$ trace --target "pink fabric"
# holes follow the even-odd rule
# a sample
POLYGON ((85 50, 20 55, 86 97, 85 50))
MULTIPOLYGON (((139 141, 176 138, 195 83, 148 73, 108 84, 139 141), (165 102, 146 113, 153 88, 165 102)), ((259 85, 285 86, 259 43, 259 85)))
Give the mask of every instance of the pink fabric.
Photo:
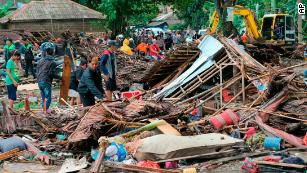
POLYGON ((169 162, 165 162, 165 168, 168 169, 176 169, 177 167, 177 162, 175 161, 167 161, 169 162))
POLYGON ((245 139, 249 139, 250 138, 255 134, 256 134, 256 129, 254 127, 250 127, 246 133, 245 135, 245 139))
MULTIPOLYGON (((288 99, 288 95, 287 94, 283 95, 281 97, 277 98, 278 99, 271 104, 266 107, 265 106, 265 110, 266 112, 270 112, 270 113, 275 111, 279 105, 288 99)), ((269 118, 269 114, 264 112, 260 112, 259 115, 262 119, 263 122, 267 122, 269 118)))
POLYGON ((283 139, 292 145, 296 146, 297 147, 307 147, 305 146, 304 146, 303 141, 302 139, 295 136, 287 133, 281 130, 276 129, 271 127, 266 124, 264 124, 260 116, 257 115, 255 118, 258 125, 262 128, 275 136, 279 137, 283 139))

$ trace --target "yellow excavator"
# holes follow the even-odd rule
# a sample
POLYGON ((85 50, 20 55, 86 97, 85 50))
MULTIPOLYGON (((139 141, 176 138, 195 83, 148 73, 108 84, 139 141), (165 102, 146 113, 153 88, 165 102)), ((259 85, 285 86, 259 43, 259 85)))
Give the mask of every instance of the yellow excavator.
MULTIPOLYGON (((267 14, 263 16, 262 22, 260 30, 259 30, 252 11, 244 7, 239 5, 235 5, 231 10, 233 15, 239 15, 243 18, 249 37, 258 40, 265 40, 265 44, 270 44, 274 43, 280 45, 294 45, 296 41, 295 34, 295 30, 293 17, 288 14, 267 14), (278 35, 275 31, 279 31, 278 35), (276 30, 277 27, 280 30, 276 30)), ((210 27, 212 34, 216 31, 220 19, 219 15, 216 10, 211 17, 210 22, 210 27)))

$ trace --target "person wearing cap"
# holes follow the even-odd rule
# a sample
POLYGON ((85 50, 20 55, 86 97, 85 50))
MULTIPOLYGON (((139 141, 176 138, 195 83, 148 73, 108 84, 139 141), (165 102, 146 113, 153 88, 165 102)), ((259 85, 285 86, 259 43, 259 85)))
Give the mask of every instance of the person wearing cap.
POLYGON ((54 43, 46 42, 43 48, 46 53, 45 57, 41 59, 38 63, 37 68, 37 80, 39 88, 41 93, 42 101, 42 106, 45 113, 51 113, 50 109, 49 108, 51 103, 52 97, 52 83, 54 78, 61 79, 61 78, 56 72, 56 65, 54 56, 55 54, 55 47, 54 43))
POLYGON ((108 43, 108 49, 104 51, 102 56, 100 60, 100 69, 103 73, 105 77, 106 96, 106 97, 108 101, 112 101, 112 97, 113 91, 115 91, 117 89, 116 82, 116 75, 117 69, 116 58, 114 53, 116 50, 116 48, 115 41, 111 40, 108 43))
POLYGON ((25 77, 28 77, 29 70, 32 74, 33 78, 35 78, 35 74, 33 66, 34 56, 32 49, 32 45, 30 41, 27 38, 25 41, 25 61, 26 65, 25 72, 25 77))
POLYGON ((76 100, 77 105, 81 104, 81 102, 79 94, 77 91, 78 89, 78 85, 80 81, 84 71, 86 70, 87 66, 87 60, 84 58, 82 58, 80 64, 80 65, 77 69, 72 72, 71 71, 70 80, 70 84, 68 96, 71 98, 70 103, 72 105, 74 105, 76 100))
POLYGON ((16 94, 17 90, 18 84, 20 81, 19 72, 17 64, 18 64, 21 58, 21 54, 16 50, 13 50, 11 53, 12 56, 11 57, 8 61, 6 65, 6 70, 7 74, 5 80, 6 85, 8 93, 9 105, 10 108, 14 108, 13 107, 14 102, 17 98, 16 94))
POLYGON ((95 105, 95 99, 99 99, 101 100, 103 99, 104 91, 102 85, 102 80, 101 73, 98 67, 99 67, 99 62, 98 57, 92 57, 91 61, 86 69, 83 74, 80 81, 78 86, 78 90, 81 100, 82 103, 84 107, 95 105))
POLYGON ((10 60, 11 56, 11 51, 15 50, 15 45, 13 43, 12 39, 8 38, 9 39, 6 39, 5 43, 6 43, 4 47, 2 47, 4 48, 0 50, 2 52, 4 52, 5 61, 5 65, 6 67, 6 63, 10 60))

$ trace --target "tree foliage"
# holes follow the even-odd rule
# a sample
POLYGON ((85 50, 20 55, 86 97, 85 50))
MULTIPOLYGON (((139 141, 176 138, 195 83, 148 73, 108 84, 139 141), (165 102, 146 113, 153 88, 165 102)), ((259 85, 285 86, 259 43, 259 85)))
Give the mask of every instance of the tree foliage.
MULTIPOLYGON (((185 23, 171 27, 172 29, 187 28, 189 25, 191 29, 196 29, 206 28, 209 24, 210 18, 214 10, 221 4, 223 5, 219 7, 222 16, 221 21, 222 25, 227 25, 221 28, 226 32, 226 35, 230 35, 232 31, 232 27, 239 30, 244 28, 245 26, 241 17, 239 16, 234 16, 234 20, 231 24, 226 21, 226 7, 236 4, 241 5, 252 10, 255 14, 256 19, 260 25, 263 15, 266 14, 271 13, 271 0, 132 0, 74 0, 77 2, 99 11, 106 15, 107 19, 105 24, 108 28, 117 33, 124 32, 125 28, 130 25, 145 25, 158 14, 158 8, 160 4, 171 5, 175 13, 185 23)), ((297 17, 297 0, 276 0, 278 10, 279 9, 284 13, 288 13, 292 15, 296 21, 297 17)), ((303 23, 303 30, 306 36, 307 26, 306 19, 303 23)), ((307 0, 302 0, 303 4, 307 4, 307 0)))
POLYGON ((12 0, 8 0, 6 3, 6 4, 0 6, 0 18, 6 16, 8 13, 9 15, 9 8, 13 5, 13 1, 12 0))
POLYGON ((159 5, 158 7, 160 1, 144 0, 102 0, 76 0, 76 2, 82 4, 99 11, 106 15, 107 19, 105 24, 109 27, 108 28, 117 33, 123 33, 128 25, 144 25, 148 23, 152 19, 158 15, 159 9, 159 5))

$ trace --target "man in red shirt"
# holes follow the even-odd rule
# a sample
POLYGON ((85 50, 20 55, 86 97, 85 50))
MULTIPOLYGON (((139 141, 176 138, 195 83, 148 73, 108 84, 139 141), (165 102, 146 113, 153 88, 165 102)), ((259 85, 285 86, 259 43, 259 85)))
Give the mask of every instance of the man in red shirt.
POLYGON ((149 53, 151 57, 155 60, 159 60, 157 61, 161 60, 161 56, 159 55, 160 49, 155 39, 153 39, 153 44, 151 44, 149 48, 150 52, 149 53))

